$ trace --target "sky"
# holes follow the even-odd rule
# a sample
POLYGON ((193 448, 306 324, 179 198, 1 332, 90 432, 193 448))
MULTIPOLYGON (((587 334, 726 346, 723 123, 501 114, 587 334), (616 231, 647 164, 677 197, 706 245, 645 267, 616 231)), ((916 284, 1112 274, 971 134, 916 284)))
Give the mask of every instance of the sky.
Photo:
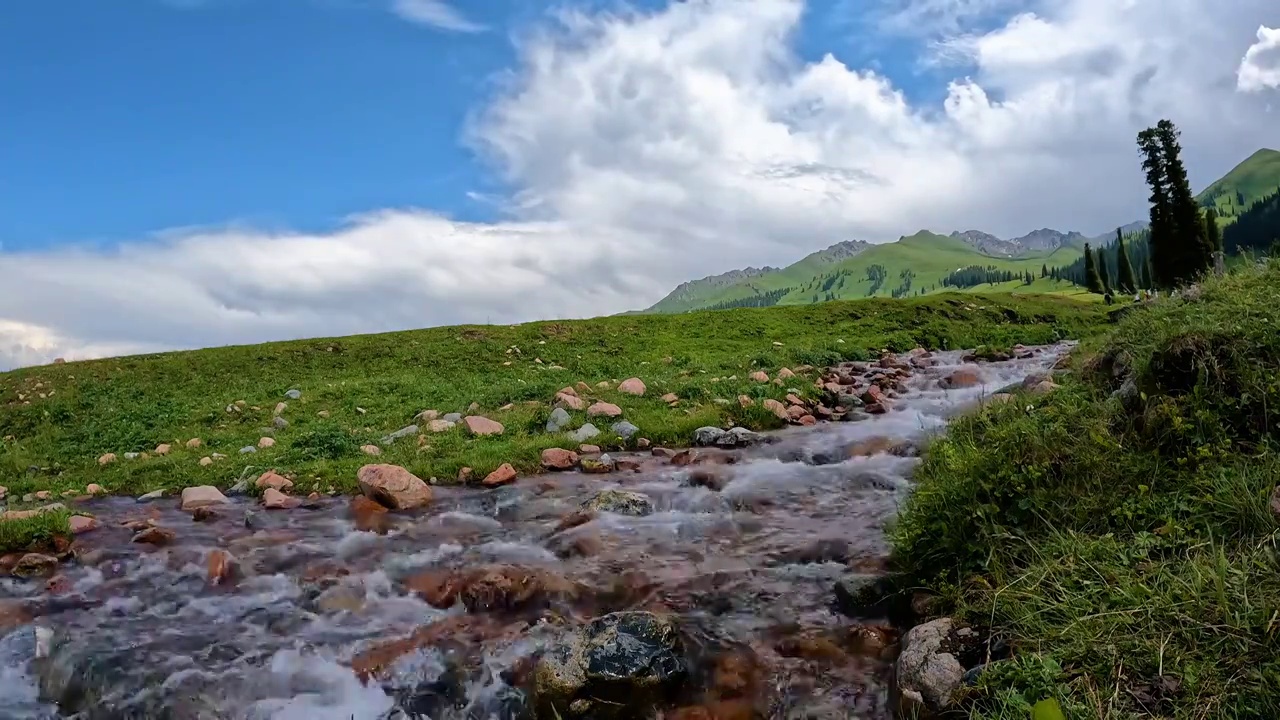
POLYGON ((1145 190, 1134 143, 1137 131, 1167 116, 1180 126, 1192 184, 1201 188, 1261 147, 1280 147, 1280 4, 1270 0, 1113 0, 118 0, 8 0, 0 9, 0 369, 67 359, 455 324, 595 316, 646 307, 686 280, 750 265, 785 265, 840 240, 886 242, 916 231, 979 229, 1009 238, 1043 227, 1097 234, 1145 216, 1145 190))

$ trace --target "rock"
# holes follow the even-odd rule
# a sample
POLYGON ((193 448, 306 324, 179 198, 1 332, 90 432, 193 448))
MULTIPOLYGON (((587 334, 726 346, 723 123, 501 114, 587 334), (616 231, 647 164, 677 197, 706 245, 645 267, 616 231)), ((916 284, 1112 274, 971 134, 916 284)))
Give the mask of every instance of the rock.
POLYGON ((96 483, 90 483, 85 490, 86 494, 91 496, 104 495, 108 492, 100 485, 96 483))
POLYGON ((416 416, 415 419, 427 422, 438 419, 440 415, 439 411, 434 409, 429 409, 423 411, 416 416))
POLYGON ((280 416, 274 416, 272 422, 272 426, 276 429, 281 430, 286 429, 289 425, 288 421, 284 418, 280 416))
POLYGON ((299 400, 302 395, 301 391, 296 389, 291 389, 285 392, 285 396, 287 399, 294 400, 299 400))
POLYGON ((42 490, 34 493, 34 497, 36 500, 43 501, 51 499, 52 493, 46 490, 42 490))
POLYGON ((185 447, 189 449, 196 449, 202 447, 202 440, 199 438, 192 438, 185 442, 185 447))
POLYGON ((229 503, 227 499, 215 486, 196 486, 186 488, 182 490, 180 507, 184 511, 190 512, 200 507, 207 507, 229 503))
POLYGON ((597 389, 610 389, 611 385, 609 381, 601 381, 596 384, 597 389))
POLYGON ((218 519, 219 515, 212 509, 207 507, 203 507, 192 510, 192 520, 195 522, 211 522, 218 519))
POLYGON ((954 635, 968 628, 956 628, 952 619, 943 617, 914 627, 903 636, 901 650, 896 666, 896 680, 899 691, 907 707, 914 707, 929 713, 940 713, 951 705, 952 694, 962 686, 965 670, 955 653, 954 635))
POLYGON ((160 455, 161 456, 169 454, 171 450, 171 445, 167 443, 163 443, 156 446, 154 451, 156 455, 160 455))
POLYGON ((389 445, 400 439, 417 435, 419 431, 418 425, 410 425, 402 428, 389 434, 382 439, 383 445, 389 445))
POLYGON ((651 456, 669 459, 674 458, 677 453, 676 451, 668 448, 660 447, 654 447, 651 451, 651 456))
POLYGON ((613 418, 621 416, 622 412, 621 408, 613 404, 601 401, 593 404, 587 410, 587 415, 593 417, 600 416, 613 418))
POLYGON ((788 419, 794 422, 798 422, 803 417, 808 414, 807 409, 799 405, 793 405, 787 408, 787 413, 788 419))
POLYGON ((249 487, 249 482, 246 478, 238 481, 227 491, 227 495, 232 496, 237 496, 247 494, 249 487))
POLYGON ((381 455, 382 449, 375 445, 367 444, 360 447, 361 451, 366 454, 372 456, 377 456, 381 455))
POLYGON ((73 535, 80 535, 91 531, 95 529, 99 526, 98 521, 94 518, 82 515, 74 515, 69 518, 69 528, 73 535))
POLYGON ((425 482, 402 467, 385 464, 364 465, 358 472, 357 479, 362 492, 366 496, 393 510, 408 510, 428 504, 432 498, 431 489, 425 482))
POLYGON ((718 445, 722 439, 728 435, 725 430, 712 426, 705 426, 695 430, 693 444, 699 446, 711 446, 718 445))
POLYGON ((654 510, 652 502, 646 495, 635 492, 613 489, 606 489, 597 493, 582 504, 582 509, 634 516, 645 516, 651 514, 654 510))
POLYGON ((546 606, 554 596, 573 597, 577 589, 566 579, 548 571, 507 565, 495 565, 462 570, 430 570, 407 578, 405 583, 408 588, 434 607, 444 609, 452 607, 459 602, 472 613, 495 611, 512 611, 546 606))
POLYGON ((269 448, 274 446, 276 442, 273 438, 269 437, 262 437, 258 442, 258 448, 263 449, 269 448))
POLYGON ((668 393, 659 398, 664 402, 669 404, 679 402, 679 397, 673 393, 668 393))
POLYGON ((878 385, 871 385, 864 393, 861 397, 861 399, 865 405, 870 405, 875 404, 884 406, 887 399, 878 385))
POLYGON ((257 449, 255 446, 244 446, 239 451, 240 454, 251 454, 256 453, 257 449))
POLYGON ((600 432, 594 425, 587 423, 580 428, 569 435, 570 438, 579 443, 582 443, 599 435, 600 432))
POLYGON ((143 494, 137 498, 137 502, 142 503, 160 499, 165 496, 165 491, 163 488, 143 494))
POLYGON ((473 479, 474 473, 473 469, 469 467, 463 467, 459 469, 456 477, 457 483, 461 485, 465 485, 470 484, 473 479))
POLYGON ((290 509, 298 507, 302 502, 297 498, 291 497, 272 487, 268 487, 264 492, 262 498, 262 504, 265 509, 290 509))
POLYGON ((27 553, 22 555, 10 571, 12 575, 22 578, 32 578, 52 575, 57 570, 58 562, 55 556, 37 553, 27 553))
POLYGON ((117 458, 114 453, 108 453, 101 455, 98 459, 98 463, 101 465, 106 465, 115 462, 117 458))
POLYGON ((584 444, 579 445, 579 453, 586 454, 597 454, 601 452, 601 448, 598 445, 584 444))
POLYGON ((538 660, 533 672, 533 703, 537 717, 612 720, 616 718, 647 717, 674 695, 688 678, 689 669, 677 627, 670 619, 643 611, 623 611, 597 618, 563 642, 548 649, 538 660))
POLYGON ((363 495, 358 495, 351 499, 349 507, 356 529, 363 532, 370 532, 385 533, 389 526, 387 515, 387 508, 375 501, 363 495))
POLYGON ((482 437, 486 436, 501 435, 504 431, 504 427, 502 424, 482 416, 472 415, 464 418, 463 423, 469 433, 473 436, 482 437))
POLYGON ((590 474, 606 474, 614 471, 616 466, 612 459, 606 454, 596 458, 583 458, 580 462, 580 467, 582 472, 590 474))
POLYGON ((462 421, 462 413, 454 413, 447 413, 440 418, 448 422, 454 423, 458 423, 462 421))
POLYGON ((619 392, 636 396, 643 396, 647 389, 643 381, 638 378, 633 377, 623 381, 617 388, 619 392))
POLYGON ((1033 395, 1043 395, 1057 389, 1061 386, 1050 380, 1043 380, 1030 388, 1029 392, 1033 395))
POLYGON ((629 440, 639 432, 639 428, 626 420, 615 423, 611 427, 612 432, 625 440, 629 440))
POLYGON ((551 448, 542 451, 541 456, 541 463, 544 468, 550 470, 570 470, 578 463, 578 455, 571 451, 558 448, 551 448))
POLYGON ((762 371, 754 371, 748 376, 752 381, 766 383, 770 381, 768 374, 762 371))
POLYGON ((495 487, 511 483, 515 481, 517 477, 517 473, 513 466, 508 463, 504 463, 484 478, 481 484, 487 487, 495 487))
POLYGON ((282 415, 286 411, 288 407, 287 403, 283 402, 279 402, 274 408, 273 415, 278 416, 282 415))
POLYGON ((737 400, 740 407, 747 408, 754 406, 754 400, 748 396, 744 394, 738 396, 737 400))
POLYGON ((805 426, 812 426, 817 424, 817 418, 812 415, 806 414, 797 421, 800 425, 805 426))
POLYGON ((557 407, 551 413, 545 427, 547 433, 558 433, 571 422, 572 419, 568 412, 562 407, 557 407))
POLYGON ((651 445, 651 441, 646 438, 641 437, 637 439, 636 443, 636 447, 640 449, 648 449, 651 445))
POLYGON ((206 575, 208 583, 215 586, 224 585, 233 580, 238 570, 235 559, 228 551, 221 549, 215 549, 209 552, 206 562, 206 575))
POLYGON ((939 380, 939 385, 944 388, 955 389, 974 387, 980 385, 982 381, 980 370, 975 366, 970 365, 958 368, 945 378, 939 380))
POLYGON ((564 392, 559 392, 555 397, 555 404, 561 407, 566 407, 572 410, 581 411, 586 405, 584 400, 576 395, 570 395, 564 392))
POLYGON ((330 411, 326 410, 322 410, 317 412, 317 416, 323 419, 328 419, 331 415, 330 411))
POLYGON ((427 429, 433 433, 438 433, 445 432, 455 427, 455 423, 440 419, 435 419, 427 421, 427 429))
POLYGON ((787 406, 777 400, 769 397, 762 402, 762 406, 767 410, 779 418, 785 420, 789 418, 788 413, 787 406))
POLYGON ((685 484, 692 487, 704 487, 716 491, 722 490, 727 483, 726 478, 717 470, 713 468, 699 468, 691 470, 685 480, 685 484))
POLYGON ((793 371, 785 367, 780 369, 777 375, 778 378, 784 380, 793 378, 797 375, 793 371))
POLYGON ((159 546, 168 544, 176 538, 176 533, 170 529, 158 526, 150 526, 140 530, 132 537, 132 542, 159 546))

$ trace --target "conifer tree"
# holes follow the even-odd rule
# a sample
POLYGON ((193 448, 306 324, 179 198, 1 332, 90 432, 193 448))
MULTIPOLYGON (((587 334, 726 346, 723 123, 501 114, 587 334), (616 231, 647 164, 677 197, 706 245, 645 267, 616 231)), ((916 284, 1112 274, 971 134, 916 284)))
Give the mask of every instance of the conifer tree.
POLYGON ((1096 263, 1096 258, 1087 242, 1084 248, 1085 273, 1086 287, 1089 292, 1101 294, 1103 290, 1101 280, 1096 263))
POLYGON ((1048 277, 1049 272, 1046 264, 1042 264, 1041 273, 1040 278, 1044 278, 1048 277))
POLYGON ((1150 266, 1153 282, 1163 287, 1172 284, 1174 259, 1174 243, 1171 222, 1171 203, 1167 189, 1163 158, 1155 128, 1149 128, 1138 133, 1138 145, 1143 157, 1142 165, 1150 191, 1149 230, 1150 266))
POLYGON ((1099 247, 1096 251, 1097 256, 1095 266, 1101 283, 1103 294, 1111 294, 1111 285, 1109 272, 1105 257, 1105 248, 1099 247))
POLYGON ((1116 234, 1117 262, 1117 284, 1120 291, 1126 294, 1131 295, 1137 291, 1138 286, 1130 259, 1125 248, 1121 229, 1117 228, 1116 234))
POLYGON ((1170 223, 1173 241, 1173 262, 1168 285, 1173 286, 1191 282, 1211 267, 1213 247, 1206 235, 1204 220, 1190 188, 1187 173, 1180 157, 1179 132, 1170 120, 1162 120, 1155 126, 1165 177, 1164 185, 1170 206, 1170 223))
POLYGON ((1205 234, 1207 242, 1214 252, 1221 252, 1223 248, 1222 235, 1218 226, 1218 216, 1215 208, 1211 207, 1205 211, 1205 234))

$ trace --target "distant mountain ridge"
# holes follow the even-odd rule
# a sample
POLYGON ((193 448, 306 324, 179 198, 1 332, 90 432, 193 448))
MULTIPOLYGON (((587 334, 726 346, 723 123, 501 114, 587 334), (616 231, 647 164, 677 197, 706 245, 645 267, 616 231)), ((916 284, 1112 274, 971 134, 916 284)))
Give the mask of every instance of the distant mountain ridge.
MULTIPOLYGON (((983 282, 980 287, 1053 291, 1062 289, 1040 276, 1044 268, 1070 264, 1080 257, 1086 244, 1096 247, 1112 244, 1115 231, 1088 238, 1080 232, 1041 228, 1008 240, 977 229, 952 232, 945 236, 924 230, 891 243, 873 244, 859 240, 846 240, 812 253, 786 268, 750 267, 683 283, 653 306, 641 312, 683 312, 700 309, 797 304, 871 296, 899 297, 968 288, 976 275, 990 275, 997 283, 983 282), (1034 281, 1030 286, 1023 283, 1029 273, 1034 281)), ((1262 148, 1196 196, 1203 206, 1217 208, 1222 224, 1230 223, 1246 208, 1280 189, 1280 151, 1262 148)), ((1147 228, 1144 220, 1121 226, 1122 233, 1128 235, 1147 228)))

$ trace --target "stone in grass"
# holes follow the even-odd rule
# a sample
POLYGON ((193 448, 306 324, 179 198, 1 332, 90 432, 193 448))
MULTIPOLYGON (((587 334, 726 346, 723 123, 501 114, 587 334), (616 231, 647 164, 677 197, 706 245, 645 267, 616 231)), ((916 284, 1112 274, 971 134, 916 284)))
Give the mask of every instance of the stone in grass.
POLYGON ((417 434, 419 430, 418 425, 410 425, 386 435, 382 440, 382 445, 389 445, 400 439, 413 436, 417 434))
POLYGON ((463 417, 461 413, 454 412, 445 414, 441 419, 447 422, 455 423, 461 422, 462 418, 463 417))
POLYGON ((638 378, 632 377, 619 384, 618 391, 627 394, 638 396, 643 396, 647 389, 643 381, 638 378))
POLYGON ((574 432, 570 433, 570 437, 575 441, 579 443, 583 443, 588 440, 594 438, 601 433, 594 425, 587 423, 574 432))
POLYGON ((557 407, 551 413, 546 426, 546 432, 551 433, 556 433, 562 431, 571 421, 571 417, 567 411, 561 407, 557 407))
POLYGON ((291 400, 299 400, 302 395, 301 391, 296 389, 289 389, 285 394, 286 397, 291 400))
POLYGON ((630 422, 624 420, 611 425, 611 431, 626 440, 629 440, 639 432, 639 428, 630 422))
POLYGON ((604 402, 597 402, 589 407, 587 411, 588 416, 595 417, 599 416, 608 417, 618 417, 622 415, 622 410, 616 405, 604 402))
POLYGON ((430 503, 432 499, 432 491, 426 483, 402 467, 384 464, 363 466, 358 472, 357 477, 362 493, 367 497, 393 510, 404 510, 416 508, 430 503))
POLYGON ((243 447, 239 450, 239 454, 249 454, 256 453, 258 448, 252 445, 243 447))
POLYGON ((476 415, 464 417, 463 422, 469 434, 479 437, 487 436, 500 435, 504 432, 504 426, 500 423, 485 417, 476 415))
POLYGON ((275 429, 279 429, 281 430, 285 429, 289 426, 289 422, 285 418, 277 416, 272 419, 272 424, 275 429))

